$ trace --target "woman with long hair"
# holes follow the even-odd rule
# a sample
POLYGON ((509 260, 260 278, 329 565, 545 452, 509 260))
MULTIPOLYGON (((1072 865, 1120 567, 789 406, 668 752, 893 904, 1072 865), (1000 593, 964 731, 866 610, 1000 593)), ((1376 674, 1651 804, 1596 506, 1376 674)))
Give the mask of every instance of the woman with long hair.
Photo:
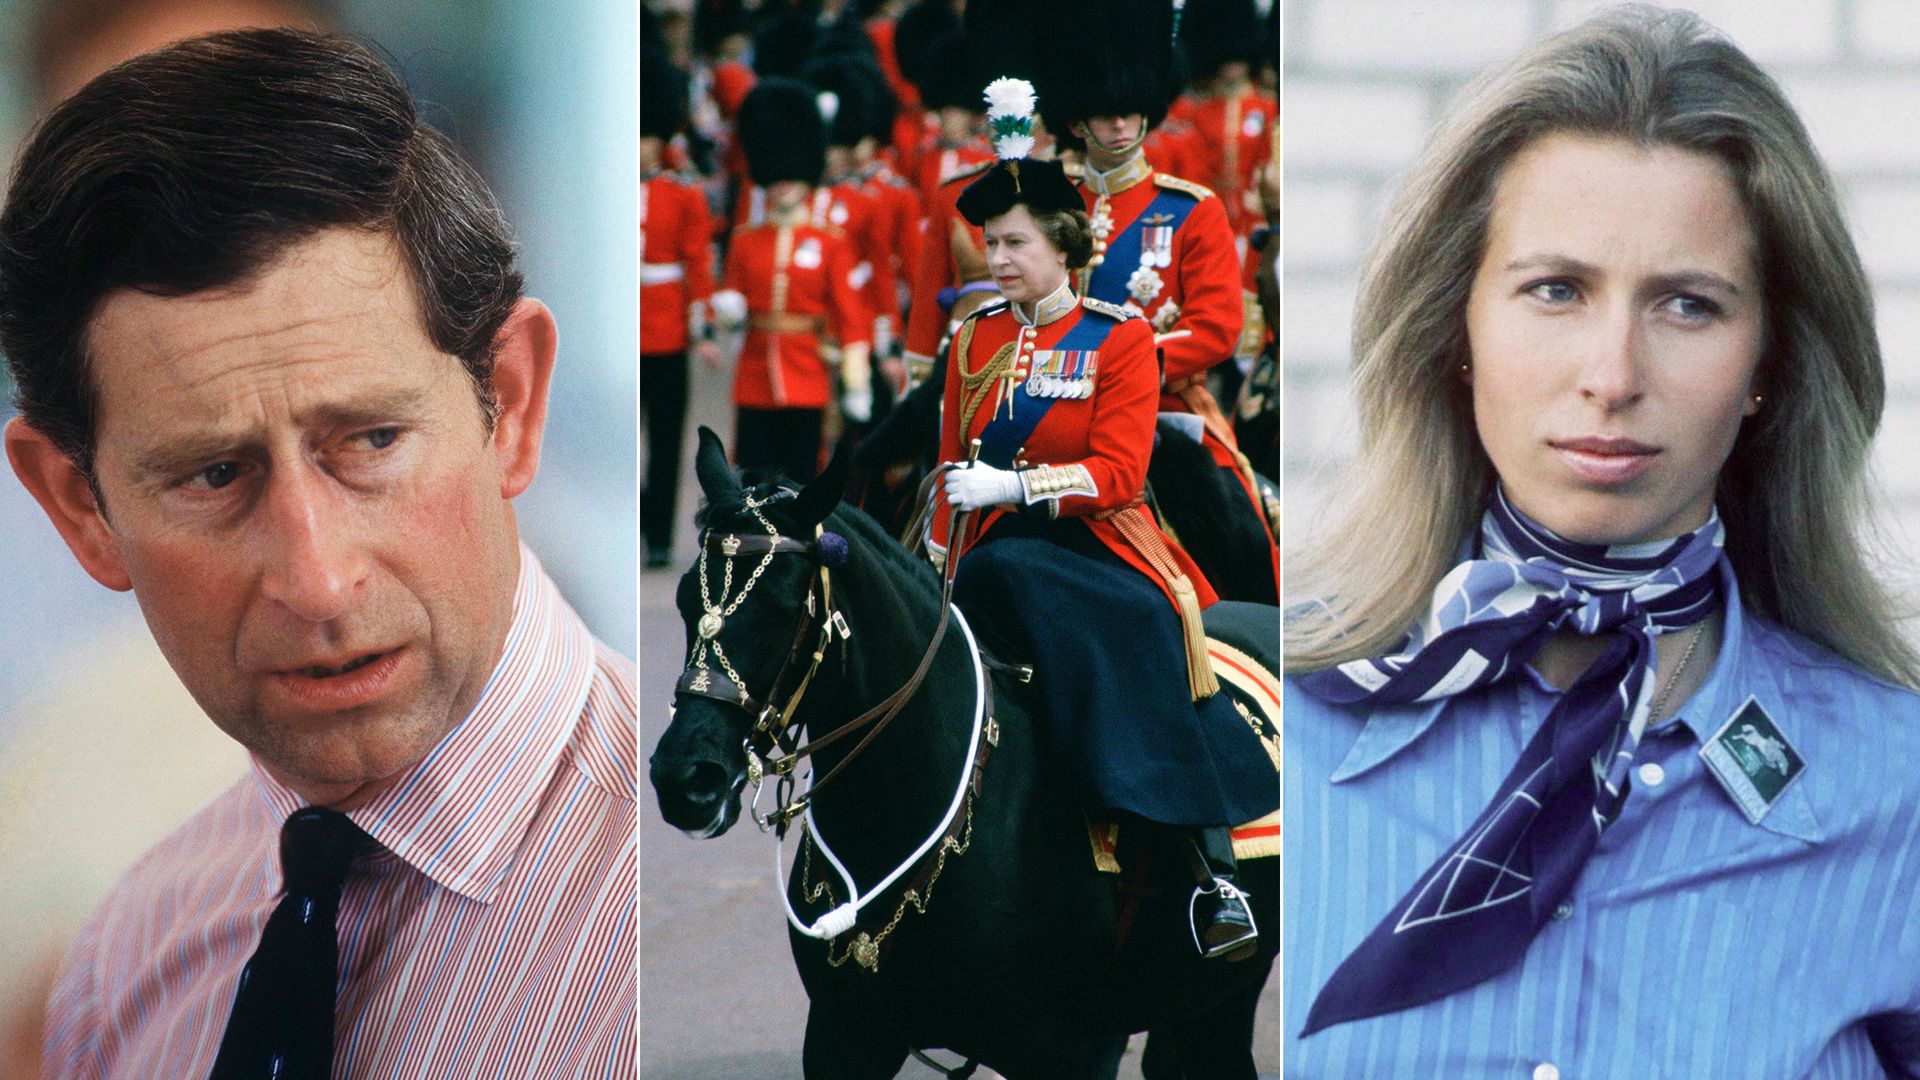
POLYGON ((1920 1074, 1920 755, 1920 666, 1868 544, 1866 461, 1885 395, 1870 292, 1826 170, 1781 89, 1737 48, 1690 14, 1619 8, 1543 42, 1470 88, 1432 138, 1390 210, 1365 269, 1352 342, 1362 440, 1340 511, 1291 565, 1286 709, 1287 1005, 1300 1075, 1519 1075, 1864 1076, 1920 1074))

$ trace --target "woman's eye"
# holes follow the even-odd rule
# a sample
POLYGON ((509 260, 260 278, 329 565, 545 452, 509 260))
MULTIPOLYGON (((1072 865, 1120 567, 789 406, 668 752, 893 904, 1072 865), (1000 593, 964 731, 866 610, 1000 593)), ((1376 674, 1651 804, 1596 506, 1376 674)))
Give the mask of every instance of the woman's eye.
POLYGON ((1685 320, 1692 322, 1702 322, 1710 319, 1719 314, 1721 309, 1715 302, 1696 296, 1681 294, 1670 298, 1667 302, 1668 309, 1685 320))
POLYGON ((1578 298, 1578 292, 1572 284, 1565 281, 1553 280, 1534 283, 1526 288, 1526 292, 1538 299, 1551 304, 1568 304, 1578 298))

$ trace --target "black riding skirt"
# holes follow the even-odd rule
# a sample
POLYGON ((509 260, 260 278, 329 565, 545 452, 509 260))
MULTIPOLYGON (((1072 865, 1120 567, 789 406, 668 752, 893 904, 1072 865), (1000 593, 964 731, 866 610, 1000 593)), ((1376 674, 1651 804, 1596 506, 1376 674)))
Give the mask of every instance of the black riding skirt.
POLYGON ((954 599, 978 635, 1002 658, 1033 664, 1043 744, 1090 808, 1133 813, 1150 820, 1180 826, 1232 825, 1252 821, 1277 808, 1280 784, 1270 759, 1247 721, 1222 693, 1194 703, 1190 697, 1179 617, 1158 586, 1107 548, 1080 520, 1004 513, 955 568, 954 599))

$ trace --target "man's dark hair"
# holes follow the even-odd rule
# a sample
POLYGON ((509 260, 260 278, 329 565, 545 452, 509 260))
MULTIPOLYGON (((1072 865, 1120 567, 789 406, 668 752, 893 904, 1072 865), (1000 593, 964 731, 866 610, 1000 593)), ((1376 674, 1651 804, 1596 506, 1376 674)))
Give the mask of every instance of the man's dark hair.
POLYGON ((120 287, 173 297, 244 283, 290 246, 332 227, 360 228, 394 235, 420 299, 424 327, 435 346, 463 361, 491 425, 493 341, 524 287, 504 219, 483 182, 446 139, 419 122, 404 85, 372 51, 345 39, 289 30, 249 30, 217 34, 169 46, 110 69, 65 101, 38 126, 19 161, 0 221, 0 333, 21 414, 92 478, 96 389, 89 384, 84 333, 101 298, 120 287))

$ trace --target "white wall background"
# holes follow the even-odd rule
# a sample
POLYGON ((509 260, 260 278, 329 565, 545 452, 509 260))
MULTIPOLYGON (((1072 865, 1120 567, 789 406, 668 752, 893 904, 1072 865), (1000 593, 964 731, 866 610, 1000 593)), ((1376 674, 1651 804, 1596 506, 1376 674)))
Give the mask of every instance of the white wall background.
MULTIPOLYGON (((1478 71, 1513 56, 1526 42, 1577 21, 1605 4, 1587 0, 1286 0, 1284 7, 1285 475, 1290 544, 1299 545, 1319 522, 1334 468, 1353 453, 1356 426, 1347 386, 1348 344, 1359 263, 1395 184, 1454 95, 1478 71)), ((1920 0, 1700 0, 1686 5, 1726 33, 1782 84, 1840 185, 1845 213, 1873 284, 1890 394, 1874 456, 1892 538, 1908 554, 1920 539, 1920 0)), ((1905 557, 1896 571, 1910 588, 1919 577, 1905 557)))

